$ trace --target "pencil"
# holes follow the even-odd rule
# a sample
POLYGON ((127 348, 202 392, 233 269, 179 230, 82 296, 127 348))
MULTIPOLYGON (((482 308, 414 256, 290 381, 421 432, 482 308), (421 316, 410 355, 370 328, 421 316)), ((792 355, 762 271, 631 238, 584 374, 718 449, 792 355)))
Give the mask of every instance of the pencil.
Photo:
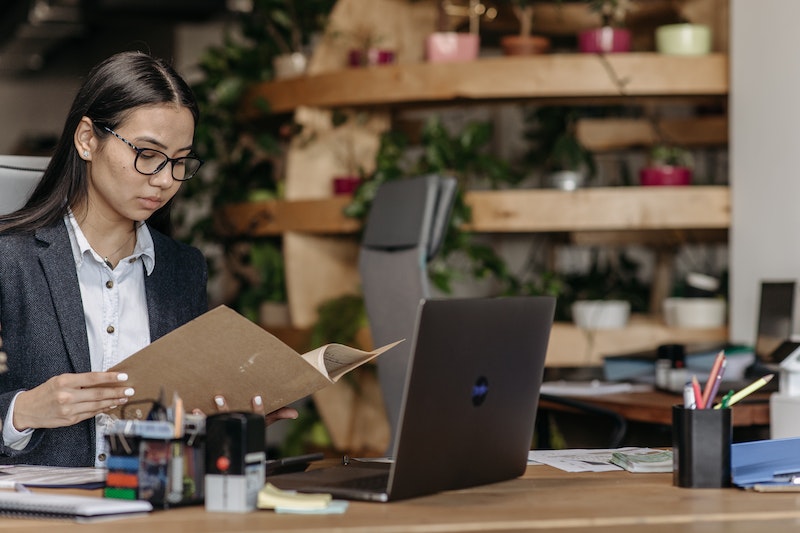
POLYGON ((727 363, 727 359, 723 359, 722 363, 718 372, 707 401, 706 402, 706 407, 709 408, 713 402, 717 395, 720 384, 722 380, 727 363))
MULTIPOLYGON (((747 396, 751 394, 765 385, 774 377, 774 374, 770 374, 757 380, 733 395, 730 398, 727 404, 728 408, 740 401, 747 396)), ((721 408, 721 404, 714 407, 716 408, 714 409, 721 408)))
POLYGON ((709 406, 713 398, 711 395, 713 389, 718 380, 719 373, 725 358, 723 349, 717 355, 713 364, 703 392, 703 397, 702 402, 704 406, 709 406))
POLYGON ((706 406, 703 402, 703 398, 697 377, 694 374, 692 377, 692 386, 694 391, 695 401, 695 409, 702 409, 706 406))

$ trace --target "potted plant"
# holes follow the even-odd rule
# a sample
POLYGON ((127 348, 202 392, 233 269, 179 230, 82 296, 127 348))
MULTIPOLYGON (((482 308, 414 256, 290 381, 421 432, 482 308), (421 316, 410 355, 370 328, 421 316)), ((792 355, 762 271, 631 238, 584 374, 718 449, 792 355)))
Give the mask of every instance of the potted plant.
POLYGON ((510 0, 511 7, 519 23, 519 34, 515 35, 508 35, 501 38, 501 46, 506 55, 522 55, 544 53, 550 50, 551 41, 546 37, 537 35, 533 35, 533 27, 535 11, 533 0, 510 0))
POLYGON ((623 327, 627 322, 630 313, 646 311, 648 303, 649 289, 639 278, 640 264, 623 252, 615 253, 605 250, 593 249, 589 271, 564 274, 564 285, 566 289, 561 297, 571 312, 573 320, 579 327, 590 330, 623 327))
POLYGON ((254 322, 259 323, 266 327, 285 327, 290 324, 285 283, 283 257, 278 243, 272 240, 267 239, 249 243, 240 243, 229 248, 227 257, 229 270, 238 281, 241 287, 235 305, 239 312, 254 322))
POLYGON ((596 166, 593 154, 579 140, 576 133, 576 121, 583 112, 582 108, 563 106, 544 106, 536 109, 526 116, 526 121, 529 125, 525 133, 525 138, 532 144, 525 157, 527 163, 544 171, 548 185, 565 190, 574 190, 583 186, 596 172, 596 166))
POLYGON ((395 50, 381 45, 383 39, 380 35, 376 34, 373 28, 359 27, 349 32, 349 35, 352 45, 348 52, 348 65, 351 67, 363 67, 390 64, 395 62, 395 50))
POLYGON ((711 30, 708 25, 700 24, 694 24, 687 21, 659 26, 656 30, 656 50, 660 53, 674 55, 701 55, 708 54, 711 49, 711 30))
POLYGON ((646 186, 669 185, 667 186, 690 185, 692 180, 693 157, 689 151, 681 147, 663 143, 653 146, 650 152, 649 164, 640 170, 640 184, 646 186))
POLYGON ((453 4, 452 0, 438 0, 437 5, 437 31, 428 36, 425 43, 426 59, 430 62, 470 61, 477 58, 480 46, 479 27, 480 17, 494 18, 497 10, 487 10, 483 4, 476 0, 470 0, 469 5, 465 7, 453 4), (469 32, 460 32, 455 30, 457 18, 467 18, 469 22, 469 32))
POLYGON ((604 53, 627 52, 631 50, 631 33, 628 29, 620 27, 624 20, 626 14, 631 8, 631 0, 587 0, 590 11, 599 14, 601 21, 601 27, 581 31, 578 36, 579 51, 587 53, 604 53))
POLYGON ((303 3, 303 10, 297 11, 294 0, 256 0, 250 12, 257 24, 262 24, 269 38, 274 41, 280 52, 272 58, 275 79, 285 79, 305 74, 308 60, 308 48, 313 34, 324 26, 324 20, 334 5, 334 0, 311 0, 303 3))

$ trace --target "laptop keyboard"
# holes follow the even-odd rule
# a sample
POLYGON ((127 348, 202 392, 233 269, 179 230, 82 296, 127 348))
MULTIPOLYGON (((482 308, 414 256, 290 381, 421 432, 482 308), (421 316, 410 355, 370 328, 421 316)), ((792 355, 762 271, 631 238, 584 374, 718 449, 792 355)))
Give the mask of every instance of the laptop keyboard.
POLYGON ((337 482, 337 486, 350 489, 370 490, 379 491, 385 490, 388 485, 388 472, 379 474, 348 479, 337 482))

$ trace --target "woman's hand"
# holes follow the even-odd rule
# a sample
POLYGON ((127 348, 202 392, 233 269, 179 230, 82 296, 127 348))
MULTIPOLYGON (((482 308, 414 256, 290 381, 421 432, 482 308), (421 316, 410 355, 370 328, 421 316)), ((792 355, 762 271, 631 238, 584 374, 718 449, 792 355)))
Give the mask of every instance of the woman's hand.
MULTIPOLYGON (((256 413, 264 416, 266 425, 269 425, 280 420, 287 419, 296 419, 299 414, 294 408, 287 407, 283 407, 266 414, 261 396, 254 396, 251 401, 252 410, 256 413)), ((225 397, 221 395, 214 396, 214 402, 219 412, 227 412, 229 409, 225 397)))
POLYGON ((127 374, 114 372, 89 372, 77 374, 62 374, 54 377, 35 388, 21 393, 16 398, 13 415, 13 425, 19 432, 31 428, 52 428, 69 426, 93 417, 113 407, 126 403, 135 390, 125 386, 123 382, 128 379, 127 374))

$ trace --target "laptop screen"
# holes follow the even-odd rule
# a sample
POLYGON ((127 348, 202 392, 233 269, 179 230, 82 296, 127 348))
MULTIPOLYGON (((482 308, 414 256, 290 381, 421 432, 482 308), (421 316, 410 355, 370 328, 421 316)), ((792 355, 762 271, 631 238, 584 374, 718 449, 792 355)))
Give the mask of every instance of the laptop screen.
POLYGON ((772 281, 761 283, 761 291, 755 347, 755 353, 758 361, 768 364, 778 364, 782 358, 776 350, 782 343, 790 338, 793 332, 795 281, 772 281))

